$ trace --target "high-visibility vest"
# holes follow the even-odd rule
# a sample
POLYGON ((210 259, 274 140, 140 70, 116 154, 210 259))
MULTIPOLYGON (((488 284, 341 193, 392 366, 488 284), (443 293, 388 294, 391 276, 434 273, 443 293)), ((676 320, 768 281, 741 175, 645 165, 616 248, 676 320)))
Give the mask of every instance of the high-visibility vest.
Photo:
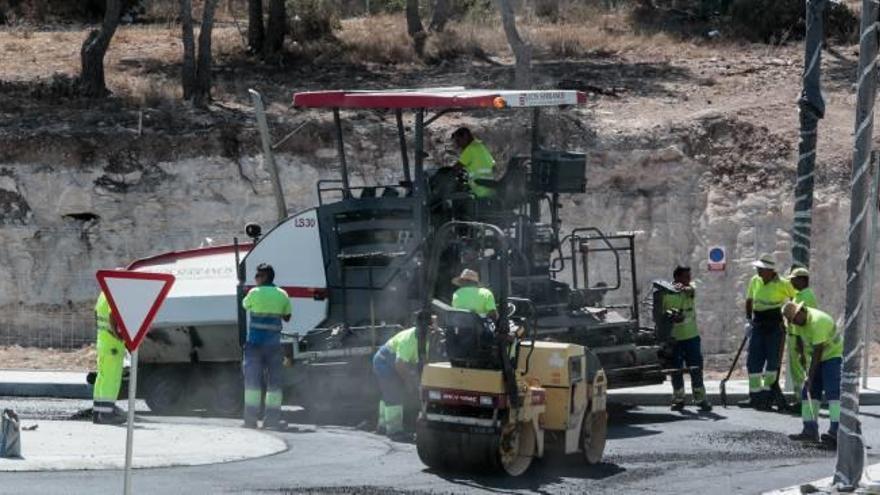
POLYGON ((108 301, 104 293, 102 291, 98 298, 95 306, 96 326, 99 332, 103 330, 110 332, 112 332, 111 321, 112 310, 108 301))

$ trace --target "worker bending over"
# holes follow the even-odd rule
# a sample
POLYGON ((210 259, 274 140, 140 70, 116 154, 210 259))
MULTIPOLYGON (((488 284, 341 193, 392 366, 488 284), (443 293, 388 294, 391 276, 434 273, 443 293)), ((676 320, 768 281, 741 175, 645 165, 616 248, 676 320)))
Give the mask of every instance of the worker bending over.
POLYGON ((704 413, 711 411, 712 407, 707 399, 703 381, 703 358, 701 350, 701 339, 697 328, 695 308, 695 291, 691 283, 691 268, 679 265, 673 271, 674 287, 678 292, 664 294, 662 301, 664 314, 672 324, 671 336, 674 340, 672 367, 676 370, 672 375, 673 397, 672 410, 681 411, 685 408, 685 389, 682 368, 686 365, 690 371, 692 392, 694 401, 704 413))
POLYGON ((476 271, 469 269, 464 269, 460 275, 452 279, 453 285, 459 287, 454 293, 452 299, 452 308, 467 310, 474 312, 483 318, 489 317, 493 320, 497 320, 499 315, 497 311, 495 299, 491 290, 480 286, 480 280, 479 275, 476 271))
POLYGON ((93 392, 93 422, 97 424, 124 424, 127 420, 126 414, 115 405, 121 386, 125 352, 124 344, 117 331, 117 321, 105 294, 101 292, 96 302, 95 309, 97 333, 96 340, 97 362, 97 374, 93 392))
POLYGON ((823 393, 828 405, 830 424, 829 431, 821 436, 821 441, 831 446, 836 446, 841 409, 840 402, 840 389, 843 343, 841 335, 836 331, 836 326, 831 316, 821 310, 806 307, 803 303, 790 303, 784 306, 783 313, 796 332, 812 350, 809 368, 802 391, 801 411, 803 423, 803 429, 801 433, 789 437, 795 440, 804 441, 820 441, 818 422, 820 403, 823 393))
POLYGON ((403 423, 404 407, 404 398, 407 393, 417 394, 419 384, 418 371, 418 352, 416 328, 412 327, 399 332, 389 339, 376 353, 373 358, 373 372, 377 380, 381 394, 379 405, 378 425, 377 430, 395 441, 402 441, 409 440, 410 435, 405 432, 403 423))
POLYGON ((262 382, 265 374, 266 391, 264 403, 263 428, 277 429, 282 427, 280 415, 282 400, 282 377, 283 355, 280 342, 283 325, 282 321, 291 321, 291 304, 287 293, 273 284, 275 276, 274 268, 270 264, 262 263, 256 269, 255 282, 257 286, 250 290, 244 299, 242 305, 249 313, 249 321, 244 352, 243 368, 244 374, 244 426, 256 429, 262 396, 262 382))
MULTIPOLYGON (((796 398, 799 404, 801 397, 801 392, 805 379, 806 372, 809 368, 809 359, 812 351, 805 346, 804 339, 797 334, 796 327, 789 322, 787 329, 787 339, 790 373, 796 398)), ((797 293, 794 297, 794 302, 800 303, 809 308, 817 308, 818 306, 815 294, 809 284, 809 271, 802 267, 794 267, 790 274, 790 282, 797 293)))
POLYGON ((757 274, 751 279, 747 289, 745 310, 747 318, 751 324, 751 335, 749 341, 747 365, 749 388, 749 401, 739 403, 741 406, 767 410, 771 408, 773 397, 771 390, 777 383, 780 360, 780 346, 783 342, 783 320, 781 309, 786 302, 795 297, 796 292, 788 281, 780 277, 776 271, 774 260, 769 256, 763 256, 752 264, 757 270, 757 274))
POLYGON ((454 143, 461 151, 460 157, 454 167, 468 171, 468 182, 472 193, 478 198, 491 198, 494 194, 494 190, 477 184, 475 179, 494 179, 495 160, 490 152, 483 142, 475 138, 468 127, 459 127, 451 136, 454 143))

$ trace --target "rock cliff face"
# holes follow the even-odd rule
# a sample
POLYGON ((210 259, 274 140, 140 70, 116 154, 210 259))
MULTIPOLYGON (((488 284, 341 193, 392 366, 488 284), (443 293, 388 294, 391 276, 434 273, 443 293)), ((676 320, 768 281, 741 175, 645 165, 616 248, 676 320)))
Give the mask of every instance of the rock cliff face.
MULTIPOLYGON (((231 241, 249 220, 271 225, 276 215, 268 175, 253 144, 257 142, 251 130, 218 129, 176 138, 160 134, 21 138, 0 155, 0 307, 0 342, 71 347, 92 339, 91 307, 96 292, 95 269, 123 265, 135 258, 170 250, 231 241)), ((699 292, 698 314, 708 352, 731 351, 742 334, 744 286, 753 272, 749 264, 760 252, 776 253, 780 265, 788 269, 794 174, 793 144, 747 122, 709 114, 684 124, 629 132, 607 131, 591 126, 588 114, 567 114, 544 121, 548 146, 588 151, 588 193, 564 198, 564 227, 595 226, 606 232, 637 231, 639 299, 650 300, 650 280, 669 277, 677 262, 694 266, 699 292), (729 263, 724 272, 706 271, 706 250, 714 244, 726 247, 729 263)), ((843 309, 848 204, 845 165, 824 166, 818 175, 814 216, 813 281, 821 304, 839 316, 843 309)), ((290 211, 315 205, 317 180, 337 177, 331 131, 325 122, 314 122, 279 150, 278 161, 290 211)), ((399 158, 392 120, 371 116, 351 121, 347 151, 354 184, 397 181, 399 158)), ((495 150, 499 163, 528 148, 525 120, 484 120, 475 130, 495 150)), ((449 163, 454 159, 446 143, 449 131, 464 121, 443 118, 427 136, 429 164, 449 163)), ((613 282, 613 272, 592 263, 590 281, 613 282)))

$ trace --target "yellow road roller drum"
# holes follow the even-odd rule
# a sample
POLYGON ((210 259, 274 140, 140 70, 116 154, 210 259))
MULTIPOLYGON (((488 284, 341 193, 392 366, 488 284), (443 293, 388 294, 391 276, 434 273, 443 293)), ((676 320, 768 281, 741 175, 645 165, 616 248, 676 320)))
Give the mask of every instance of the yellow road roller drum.
POLYGON ((519 344, 514 374, 516 382, 516 401, 512 398, 501 370, 453 367, 449 362, 429 363, 424 367, 421 380, 421 408, 417 433, 417 450, 422 461, 431 468, 442 470, 496 470, 517 477, 526 471, 535 457, 543 457, 546 447, 562 450, 565 454, 581 454, 588 465, 600 462, 604 451, 607 431, 606 393, 606 377, 596 357, 582 346, 564 343, 536 342, 519 344))

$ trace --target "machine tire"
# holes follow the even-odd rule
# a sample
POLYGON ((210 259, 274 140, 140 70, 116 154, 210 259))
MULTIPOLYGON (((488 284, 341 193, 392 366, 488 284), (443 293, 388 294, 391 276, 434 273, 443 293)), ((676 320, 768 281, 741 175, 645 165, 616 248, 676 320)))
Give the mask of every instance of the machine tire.
POLYGON ((535 455, 537 440, 532 424, 524 422, 518 422, 504 428, 499 439, 497 453, 499 467, 508 475, 514 477, 522 475, 528 470, 535 455))
POLYGON ((444 447, 439 440, 441 440, 439 432, 429 427, 422 421, 418 421, 416 425, 416 446, 418 455, 423 464, 434 470, 442 471, 448 468, 444 454, 444 447))
POLYGON ((607 424, 608 414, 606 409, 599 411, 589 411, 584 417, 581 429, 581 448, 586 462, 591 465, 600 463, 603 456, 607 438, 607 424))
POLYGON ((188 372, 179 368, 169 366, 152 369, 143 379, 142 391, 144 399, 152 412, 162 415, 180 413, 186 409, 188 372))
POLYGON ((221 369, 217 370, 216 375, 212 380, 210 394, 210 402, 208 406, 209 412, 216 415, 226 417, 238 417, 242 414, 244 403, 244 398, 243 381, 240 369, 236 366, 223 366, 221 369))

